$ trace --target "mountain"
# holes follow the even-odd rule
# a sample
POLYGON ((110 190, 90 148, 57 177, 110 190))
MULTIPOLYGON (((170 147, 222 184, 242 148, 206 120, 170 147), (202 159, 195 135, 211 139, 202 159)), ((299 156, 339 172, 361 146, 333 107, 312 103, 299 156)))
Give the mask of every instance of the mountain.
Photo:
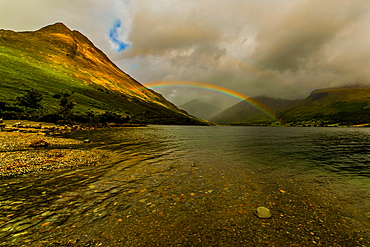
POLYGON ((246 101, 242 101, 231 107, 223 111, 209 120, 213 122, 221 124, 246 125, 270 125, 271 123, 276 121, 277 117, 275 116, 277 112, 289 105, 294 103, 297 101, 293 100, 279 99, 266 96, 258 96, 253 98, 252 97, 253 101, 250 100, 246 101), (260 110, 264 108, 260 106, 265 106, 265 110, 260 110))
POLYGON ((323 89, 314 91, 305 99, 295 103, 283 109, 279 113, 279 117, 291 125, 295 125, 300 122, 309 122, 317 124, 333 124, 350 125, 370 123, 370 88, 334 88, 332 89, 323 89))
POLYGON ((274 123, 275 119, 286 126, 316 126, 339 125, 361 125, 370 123, 370 88, 362 87, 356 88, 341 88, 321 89, 313 91, 308 97, 302 100, 292 100, 278 99, 265 96, 253 97, 256 107, 250 104, 250 100, 240 102, 210 119, 210 121, 221 124, 244 125, 270 125, 274 123), (261 105, 267 107, 261 110, 261 105), (260 103, 259 108, 256 102, 260 103), (268 112, 269 108, 272 112, 268 112))
POLYGON ((179 108, 184 110, 189 113, 189 114, 201 119, 209 120, 209 119, 222 111, 222 109, 208 103, 202 101, 198 99, 194 99, 194 100, 188 102, 182 105, 178 106, 179 108))
POLYGON ((161 95, 152 90, 146 88, 121 70, 100 50, 86 37, 78 31, 73 31, 60 22, 31 32, 16 32, 8 30, 0 30, 0 85, 2 89, 0 95, 1 106, 14 104, 16 98, 32 88, 42 93, 44 109, 47 113, 55 112, 58 108, 58 101, 55 96, 60 94, 62 90, 73 93, 73 100, 77 103, 74 109, 75 114, 111 112, 126 115, 138 122, 170 124, 204 124, 203 122, 187 114, 168 101, 161 95))

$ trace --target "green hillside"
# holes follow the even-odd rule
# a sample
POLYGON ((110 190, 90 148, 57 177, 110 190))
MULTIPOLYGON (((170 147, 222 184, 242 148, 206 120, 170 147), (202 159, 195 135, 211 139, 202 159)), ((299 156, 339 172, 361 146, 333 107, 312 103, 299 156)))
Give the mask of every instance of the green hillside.
POLYGON ((31 88, 41 92, 43 99, 41 103, 43 107, 41 115, 56 113, 60 107, 58 97, 62 92, 73 92, 72 97, 75 103, 74 114, 81 115, 89 113, 98 114, 109 112, 129 117, 132 121, 149 123, 178 124, 205 124, 201 121, 188 115, 166 100, 159 94, 146 88, 141 84, 122 71, 110 61, 108 57, 83 35, 77 31, 72 31, 62 23, 58 23, 33 32, 17 32, 6 30, 0 30, 0 87, 1 113, 6 116, 17 102, 16 98, 28 92, 31 88))
MULTIPOLYGON (((291 100, 277 99, 265 96, 259 96, 253 99, 266 107, 275 113, 275 119, 277 119, 286 126, 321 126, 342 125, 346 126, 361 125, 370 123, 370 88, 337 88, 333 89, 324 89, 313 91, 306 99, 300 100, 291 100)), ((275 122, 273 118, 256 107, 253 106, 244 101, 242 101, 210 119, 210 121, 221 124, 240 125, 271 125, 275 122)))
POLYGON ((329 89, 317 90, 311 93, 311 95, 305 99, 287 107, 277 114, 287 123, 294 124, 301 122, 310 122, 318 124, 329 124, 352 125, 370 123, 370 88, 337 88, 335 89, 329 89))

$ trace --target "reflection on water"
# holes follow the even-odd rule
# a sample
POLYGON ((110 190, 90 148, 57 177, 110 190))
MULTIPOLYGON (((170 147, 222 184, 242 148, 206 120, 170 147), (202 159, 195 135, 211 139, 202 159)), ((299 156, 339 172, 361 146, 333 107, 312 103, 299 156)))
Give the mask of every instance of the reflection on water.
MULTIPOLYGON (((245 205, 247 191, 254 192, 259 190, 250 182, 254 179, 268 181, 269 177, 278 180, 288 181, 295 174, 313 175, 326 178, 332 182, 339 181, 349 187, 353 181, 360 182, 364 189, 369 183, 369 151, 370 129, 330 128, 275 128, 253 127, 196 127, 174 126, 151 126, 146 128, 132 128, 108 129, 75 133, 70 133, 67 137, 83 140, 89 138, 91 143, 73 148, 101 149, 112 152, 111 159, 107 164, 97 167, 85 167, 74 170, 62 170, 27 175, 2 181, 0 188, 0 239, 5 239, 2 246, 38 243, 61 239, 65 233, 72 238, 84 239, 94 239, 94 233, 101 238, 112 235, 117 229, 119 222, 126 222, 122 229, 133 235, 118 237, 113 241, 118 246, 123 242, 130 246, 140 235, 133 227, 150 227, 154 227, 156 221, 149 217, 168 216, 174 224, 189 224, 189 230, 194 222, 189 222, 189 212, 197 213, 202 209, 207 208, 206 212, 228 212, 231 205, 245 205), (227 201, 229 205, 214 203, 218 200, 227 201)), ((227 221, 219 219, 222 224, 237 225, 231 220, 227 221)), ((255 202, 263 202, 260 197, 255 196, 255 202)), ((213 213, 211 217, 216 222, 217 217, 213 213)))

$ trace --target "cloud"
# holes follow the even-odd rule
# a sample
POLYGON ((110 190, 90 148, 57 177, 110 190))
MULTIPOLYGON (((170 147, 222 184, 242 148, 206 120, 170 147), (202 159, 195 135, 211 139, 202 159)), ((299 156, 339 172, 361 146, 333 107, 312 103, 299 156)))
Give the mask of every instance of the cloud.
POLYGON ((213 28, 212 20, 201 21, 197 15, 197 9, 189 9, 182 12, 176 6, 172 5, 171 8, 168 7, 158 12, 152 10, 152 8, 144 7, 137 12, 133 20, 132 30, 128 37, 133 46, 125 54, 125 58, 140 57, 145 58, 155 56, 155 57, 164 58, 175 66, 183 67, 194 66, 206 68, 213 66, 219 57, 225 53, 224 49, 215 43, 222 38, 221 32, 217 29, 213 28))
POLYGON ((334 0, 328 1, 313 0, 302 2, 293 6, 288 12, 282 16, 277 15, 273 21, 265 24, 258 32, 256 41, 258 45, 253 55, 256 62, 268 68, 281 71, 288 70, 297 71, 314 59, 316 55, 321 52, 325 45, 329 45, 331 41, 361 18, 364 13, 364 6, 367 6, 366 1, 356 1, 334 0))
POLYGON ((118 19, 114 21, 113 25, 114 26, 110 29, 109 34, 110 39, 116 47, 115 49, 118 53, 119 52, 125 49, 130 46, 129 44, 125 43, 121 40, 120 40, 118 31, 121 26, 121 21, 122 20, 118 19))
MULTIPOLYGON (((1 0, 0 5, 0 28, 18 30, 35 30, 52 23, 63 22, 72 29, 78 30, 87 36, 115 62, 123 70, 139 81, 143 83, 171 78, 176 81, 196 81, 223 86, 250 96, 264 95, 287 98, 303 98, 312 91, 319 88, 369 82, 370 78, 370 23, 370 12, 368 0, 234 0, 138 0, 132 1, 124 0, 90 0, 68 1, 33 0, 31 5, 30 0, 1 0)), ((221 106, 228 106, 233 102, 222 96, 197 90, 185 90, 180 88, 175 91, 168 89, 157 89, 175 103, 186 103, 187 99, 201 98, 221 106)))
MULTIPOLYGON (((368 67, 369 63, 366 58, 370 51, 366 43, 370 42, 370 35, 363 30, 369 30, 369 2, 364 0, 347 1, 343 0, 269 1, 229 1, 215 0, 189 1, 185 4, 181 1, 158 1, 154 4, 138 0, 131 7, 136 10, 132 20, 131 31, 127 37, 133 45, 122 55, 122 60, 132 60, 146 70, 129 71, 140 81, 160 80, 171 74, 180 80, 199 81, 228 87, 250 96, 264 94, 276 97, 302 98, 308 95, 311 91, 322 87, 335 86, 369 80, 370 74, 368 67)), ((174 100, 187 97, 179 97, 181 91, 177 91, 174 100)), ((183 94, 190 96, 188 92, 183 94)))

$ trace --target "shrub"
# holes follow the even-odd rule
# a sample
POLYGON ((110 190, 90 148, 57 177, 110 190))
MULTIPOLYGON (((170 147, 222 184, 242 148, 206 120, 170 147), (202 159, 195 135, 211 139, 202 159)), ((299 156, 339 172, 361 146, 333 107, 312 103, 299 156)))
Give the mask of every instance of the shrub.
POLYGON ((124 116, 113 112, 107 111, 99 116, 100 122, 101 123, 117 123, 119 124, 126 123, 131 119, 127 116, 124 116))
POLYGON ((17 97, 16 99, 19 106, 23 106, 29 108, 35 109, 39 109, 42 107, 40 103, 41 102, 43 98, 42 94, 38 91, 34 89, 30 89, 22 96, 17 97))

